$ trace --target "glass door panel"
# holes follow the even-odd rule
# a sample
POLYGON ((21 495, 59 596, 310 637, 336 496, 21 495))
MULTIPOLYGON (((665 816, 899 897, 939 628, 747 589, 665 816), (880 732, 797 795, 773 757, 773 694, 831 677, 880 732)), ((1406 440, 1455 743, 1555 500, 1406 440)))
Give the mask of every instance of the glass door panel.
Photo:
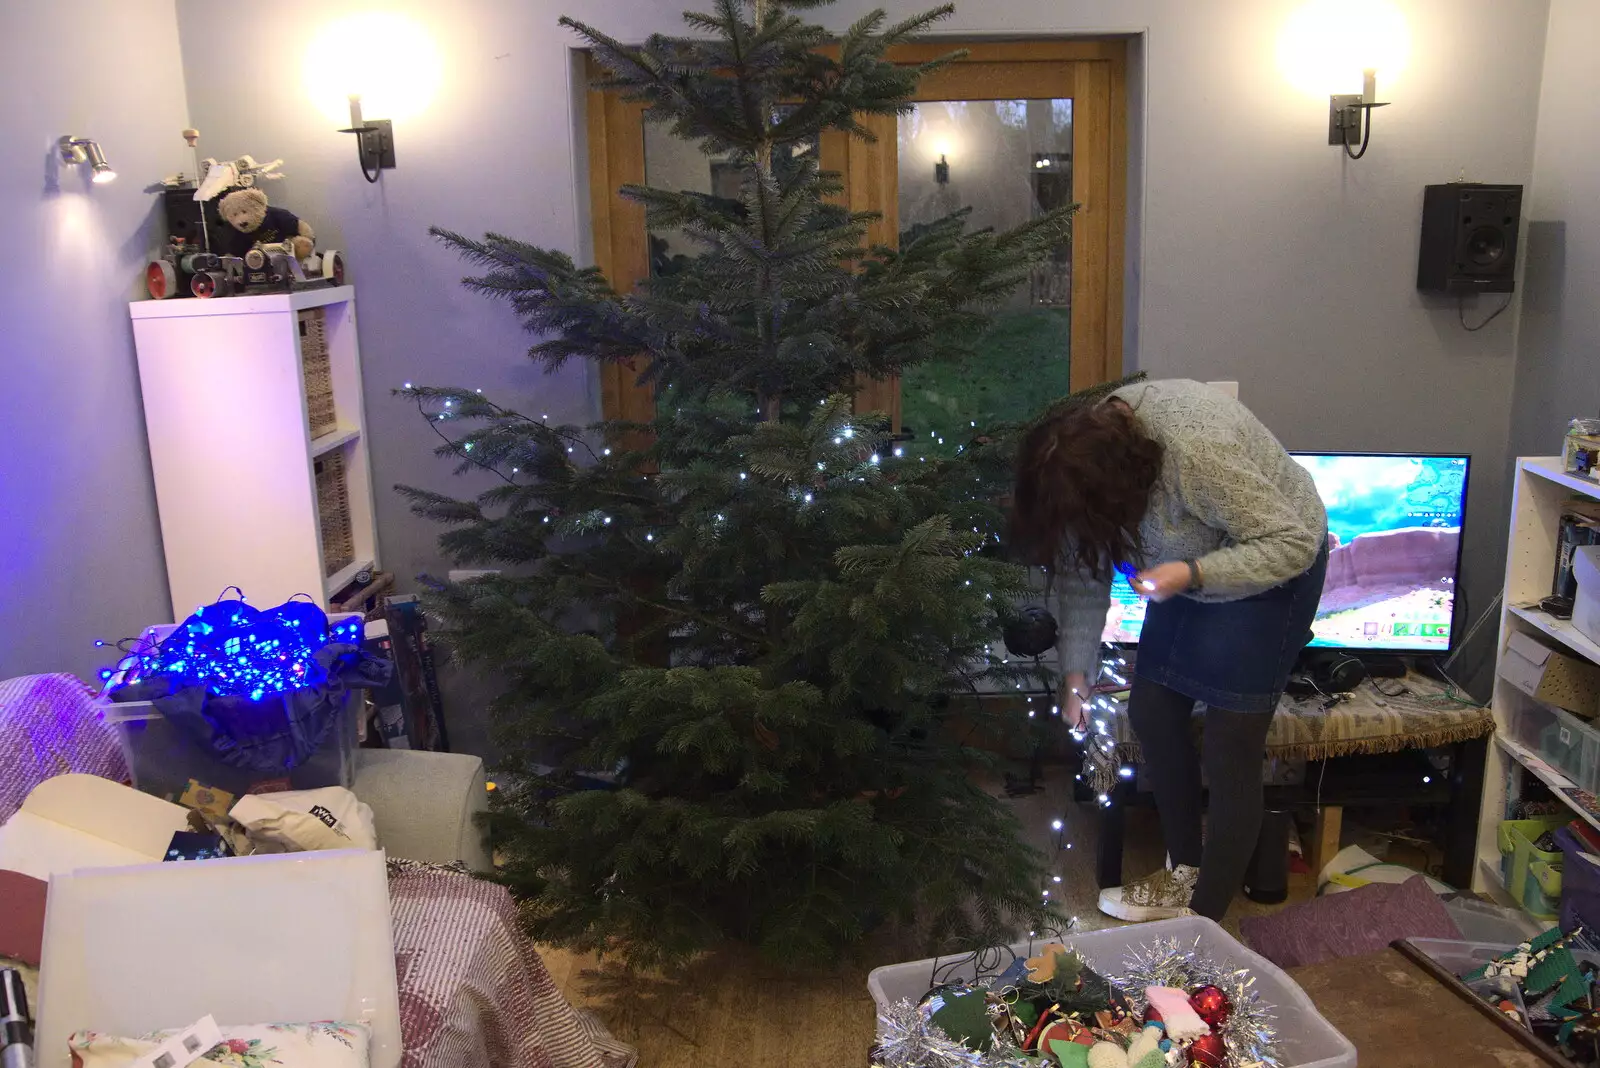
MULTIPOLYGON (((923 228, 964 211, 968 230, 1007 230, 1073 201, 1073 99, 1047 99, 922 101, 899 118, 897 132, 897 191, 899 238, 902 247, 923 228)), ((1070 392, 1072 250, 1069 238, 993 314, 993 323, 966 361, 923 364, 907 370, 901 380, 901 426, 913 454, 951 455, 971 438, 975 428, 1030 418, 1049 400, 1070 392)))

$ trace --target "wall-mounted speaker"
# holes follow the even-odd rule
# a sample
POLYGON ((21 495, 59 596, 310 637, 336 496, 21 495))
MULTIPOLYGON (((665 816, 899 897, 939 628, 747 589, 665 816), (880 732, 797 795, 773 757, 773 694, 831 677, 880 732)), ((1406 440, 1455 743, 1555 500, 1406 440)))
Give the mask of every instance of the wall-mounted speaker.
POLYGON ((1465 182, 1426 186, 1416 287, 1421 290, 1452 293, 1513 292, 1522 189, 1521 185, 1496 185, 1465 182))

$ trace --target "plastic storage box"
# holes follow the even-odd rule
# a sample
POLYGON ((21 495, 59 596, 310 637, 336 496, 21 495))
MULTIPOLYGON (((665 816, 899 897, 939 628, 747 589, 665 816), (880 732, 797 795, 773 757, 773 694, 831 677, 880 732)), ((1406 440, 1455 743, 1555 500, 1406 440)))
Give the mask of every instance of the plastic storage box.
MULTIPOLYGON (((1531 940, 1550 926, 1536 922, 1521 909, 1505 908, 1489 902, 1462 897, 1445 902, 1446 909, 1459 930, 1463 940, 1472 943, 1502 945, 1531 940)), ((1570 855, 1566 862, 1569 870, 1572 863, 1570 855)))
POLYGON ((1571 931, 1581 924, 1592 930, 1600 928, 1600 864, 1588 857, 1595 855, 1570 829, 1563 828, 1556 833, 1557 842, 1562 848, 1564 860, 1559 915, 1562 929, 1571 931))
POLYGON ((1527 879, 1521 900, 1524 908, 1537 919, 1555 922, 1559 915, 1559 906, 1562 894, 1563 869, 1559 859, 1554 863, 1536 859, 1529 862, 1527 879))
MULTIPOLYGON (((354 781, 355 751, 358 745, 358 720, 363 703, 359 692, 347 693, 344 712, 315 753, 292 770, 273 773, 256 772, 227 765, 193 741, 149 702, 115 703, 103 698, 97 703, 101 716, 115 728, 136 789, 176 802, 186 790, 190 780, 240 796, 246 793, 339 786, 350 787, 354 781)), ((171 624, 146 630, 145 639, 158 642, 174 629, 171 624)), ((360 614, 331 615, 330 622, 360 621, 360 614)))
POLYGON ((1600 731, 1590 724, 1567 712, 1557 709, 1551 711, 1551 721, 1540 733, 1538 748, 1541 756, 1572 780, 1582 789, 1591 793, 1600 793, 1600 731))
POLYGON ((1533 843, 1547 831, 1552 831, 1565 825, 1571 817, 1559 815, 1523 820, 1506 820, 1499 824, 1497 836, 1501 859, 1501 873, 1507 892, 1521 904, 1525 895, 1529 864, 1535 859, 1559 865, 1561 856, 1559 851, 1543 851, 1535 849, 1533 843))
MULTIPOLYGON (((1073 935, 1061 939, 1069 948, 1081 954, 1096 971, 1113 975, 1120 971, 1129 952, 1158 939, 1174 939, 1185 948, 1197 945, 1200 953, 1251 970, 1263 1000, 1272 1004, 1277 1014, 1281 1065, 1285 1068, 1354 1068, 1358 1057, 1352 1044, 1323 1018, 1309 998, 1283 970, 1240 944, 1213 921, 1198 915, 1073 935)), ((935 964, 950 964, 951 958, 934 958, 873 969, 868 978, 868 990, 880 1010, 902 999, 917 1000, 927 994, 935 964)), ((941 968, 941 981, 949 982, 973 978, 974 972, 970 962, 963 968, 941 968)), ((1034 955, 1043 941, 1017 943, 1010 948, 1020 955, 1034 955)))

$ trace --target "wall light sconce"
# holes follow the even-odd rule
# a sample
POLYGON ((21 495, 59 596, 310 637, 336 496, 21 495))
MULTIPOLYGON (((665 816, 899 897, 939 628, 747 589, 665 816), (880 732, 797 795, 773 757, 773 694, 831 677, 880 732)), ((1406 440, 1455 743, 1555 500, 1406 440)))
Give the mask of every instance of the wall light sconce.
POLYGON ((941 153, 939 159, 934 165, 934 175, 936 183, 942 185, 948 184, 950 177, 950 168, 945 155, 941 153))
POLYGON ((117 173, 111 166, 96 141, 72 135, 64 135, 58 139, 58 146, 63 163, 70 165, 89 163, 92 167, 92 182, 102 184, 115 180, 117 173))
POLYGON ((1373 109, 1388 106, 1388 102, 1376 102, 1376 69, 1366 69, 1363 76, 1363 92, 1359 94, 1332 94, 1329 98, 1329 145, 1341 145, 1350 159, 1361 159, 1370 146, 1373 109), (1351 150, 1358 144, 1359 150, 1351 150))
POLYGON ((350 127, 338 131, 356 135, 359 161, 363 176, 370 183, 377 183, 383 169, 392 169, 396 167, 392 126, 392 121, 387 119, 363 120, 360 94, 353 94, 348 97, 350 113, 350 127))

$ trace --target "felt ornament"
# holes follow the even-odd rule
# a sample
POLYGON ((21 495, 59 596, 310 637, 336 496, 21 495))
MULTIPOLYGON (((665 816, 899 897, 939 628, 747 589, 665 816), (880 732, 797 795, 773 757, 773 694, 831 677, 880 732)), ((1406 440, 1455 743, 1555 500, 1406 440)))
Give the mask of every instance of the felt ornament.
POLYGON ((1131 1042, 1127 1051, 1130 1064, 1136 1068, 1140 1060, 1150 1052, 1160 1053, 1160 1041, 1164 1036, 1164 1029, 1158 1024, 1153 1024, 1145 1027, 1131 1042))
POLYGON ((994 1031, 989 1015, 986 991, 980 989, 957 987, 942 990, 928 1001, 933 1010, 929 1020, 952 1039, 980 1052, 987 1051, 993 1045, 994 1031))
POLYGON ((1176 1040, 1194 1039, 1210 1033, 1210 1028, 1190 1005, 1188 994, 1179 989, 1152 986, 1145 989, 1146 997, 1150 1005, 1157 1010, 1169 1036, 1176 1040))
POLYGON ((1096 1041, 1091 1031, 1079 1021, 1069 1018, 1058 1018, 1045 1026, 1037 1036, 1037 1049, 1047 1051, 1051 1049, 1053 1043, 1068 1042, 1089 1047, 1096 1041))
POLYGON ((1090 1047, 1087 1060, 1087 1068, 1129 1068, 1129 1058, 1126 1050, 1114 1043, 1107 1041, 1101 1041, 1090 1047))
POLYGON ((1041 985, 1049 984, 1056 976, 1058 958, 1067 955, 1064 945, 1053 943, 1043 946, 1038 956, 1027 958, 1026 963, 1028 980, 1041 985))
POLYGON ((1048 1047, 1049 1053, 1062 1068, 1089 1068, 1089 1047, 1074 1042, 1055 1040, 1048 1047))

